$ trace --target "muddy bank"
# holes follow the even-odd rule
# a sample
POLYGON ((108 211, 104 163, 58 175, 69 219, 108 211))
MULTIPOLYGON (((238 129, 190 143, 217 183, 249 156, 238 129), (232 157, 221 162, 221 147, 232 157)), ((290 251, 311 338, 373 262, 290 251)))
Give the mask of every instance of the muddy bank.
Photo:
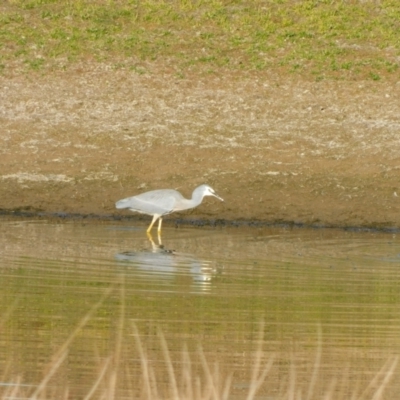
POLYGON ((225 204, 208 197, 198 209, 179 214, 176 218, 237 221, 291 222, 306 225, 378 227, 400 227, 399 182, 400 158, 400 85, 395 82, 333 82, 314 82, 259 73, 244 77, 228 74, 179 78, 154 71, 143 75, 98 65, 45 75, 0 77, 1 160, 0 165, 0 210, 33 212, 123 215, 129 212, 114 210, 114 203, 118 199, 156 188, 176 188, 188 197, 196 184, 209 183, 225 200, 225 204))

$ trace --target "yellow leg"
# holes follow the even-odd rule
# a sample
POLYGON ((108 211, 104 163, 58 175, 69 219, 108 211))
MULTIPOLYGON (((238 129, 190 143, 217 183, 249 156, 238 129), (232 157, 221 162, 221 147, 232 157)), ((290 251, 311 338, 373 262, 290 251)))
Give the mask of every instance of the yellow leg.
POLYGON ((151 234, 151 232, 147 231, 147 236, 151 244, 153 249, 156 249, 157 247, 155 243, 154 242, 153 238, 151 234))
POLYGON ((158 231, 158 238, 159 246, 162 247, 161 238, 161 228, 162 224, 162 220, 161 216, 159 220, 158 231))
POLYGON ((158 234, 158 242, 159 248, 164 248, 164 246, 162 244, 161 236, 159 232, 158 234))
POLYGON ((163 249, 163 245, 162 245, 160 233, 158 233, 158 245, 156 245, 151 234, 151 232, 147 232, 147 236, 151 244, 153 252, 156 252, 160 250, 161 249, 163 249))
POLYGON ((159 219, 158 231, 159 235, 161 232, 162 220, 161 216, 159 219))
POLYGON ((154 224, 159 217, 158 215, 154 215, 153 218, 153 219, 149 226, 147 230, 147 233, 151 233, 150 232, 154 224))

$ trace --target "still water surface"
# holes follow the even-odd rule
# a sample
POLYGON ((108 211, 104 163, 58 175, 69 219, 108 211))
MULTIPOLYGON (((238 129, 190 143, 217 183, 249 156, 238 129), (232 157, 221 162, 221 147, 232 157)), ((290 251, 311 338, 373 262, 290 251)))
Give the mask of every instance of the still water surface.
POLYGON ((297 397, 321 399, 327 393, 333 398, 372 398, 378 387, 385 387, 383 398, 397 399, 400 392, 400 367, 397 361, 400 351, 400 239, 396 234, 278 228, 163 228, 163 249, 148 239, 144 227, 135 222, 95 222, 18 219, 2 218, 0 222, 0 302, 2 313, 0 324, 0 365, 3 376, 0 391, 3 397, 14 398, 9 394, 18 383, 18 398, 27 398, 37 390, 46 398, 85 398, 93 389, 93 398, 146 398, 143 365, 149 366, 152 381, 162 398, 174 397, 168 365, 172 365, 177 387, 190 380, 194 390, 186 396, 196 398, 207 389, 207 368, 217 385, 222 387, 227 377, 231 377, 229 399, 245 398, 251 387, 251 375, 258 355, 263 365, 273 363, 255 398, 272 399, 297 397))

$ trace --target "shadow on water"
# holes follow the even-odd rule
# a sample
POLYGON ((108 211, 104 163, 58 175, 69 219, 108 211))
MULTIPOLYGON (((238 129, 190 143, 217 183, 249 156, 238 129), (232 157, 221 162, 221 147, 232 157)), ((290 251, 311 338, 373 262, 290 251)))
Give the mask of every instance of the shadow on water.
POLYGON ((398 361, 400 354, 400 240, 396 234, 277 228, 195 228, 164 229, 162 243, 146 237, 145 226, 122 222, 69 222, 17 219, 0 220, 0 308, 3 312, 0 321, 0 369, 3 373, 0 398, 32 398, 45 399, 116 398, 249 399, 395 399, 400 391, 400 371, 398 361))

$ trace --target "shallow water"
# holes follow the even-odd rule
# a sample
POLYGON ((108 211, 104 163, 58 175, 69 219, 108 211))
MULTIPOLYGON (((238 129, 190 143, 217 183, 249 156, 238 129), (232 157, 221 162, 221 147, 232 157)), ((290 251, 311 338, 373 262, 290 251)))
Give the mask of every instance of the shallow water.
POLYGON ((349 399, 354 392, 360 398, 372 398, 378 388, 385 389, 383 398, 396 399, 400 390, 400 368, 396 361, 400 351, 400 240, 396 234, 278 228, 164 228, 162 248, 147 238, 144 225, 133 222, 90 222, 2 218, 0 222, 0 293, 1 317, 0 365, 3 375, 0 392, 4 398, 12 398, 11 391, 16 389, 19 398, 29 397, 43 384, 42 398, 83 398, 93 389, 93 398, 145 398, 143 365, 151 369, 160 397, 175 397, 168 364, 173 366, 177 388, 189 380, 195 389, 186 396, 196 398, 207 389, 208 368, 216 386, 223 386, 225 378, 231 376, 230 399, 245 398, 252 386, 251 375, 258 355, 263 366, 271 361, 272 365, 256 397, 270 400, 295 397, 320 399, 325 393, 334 398, 349 399))

